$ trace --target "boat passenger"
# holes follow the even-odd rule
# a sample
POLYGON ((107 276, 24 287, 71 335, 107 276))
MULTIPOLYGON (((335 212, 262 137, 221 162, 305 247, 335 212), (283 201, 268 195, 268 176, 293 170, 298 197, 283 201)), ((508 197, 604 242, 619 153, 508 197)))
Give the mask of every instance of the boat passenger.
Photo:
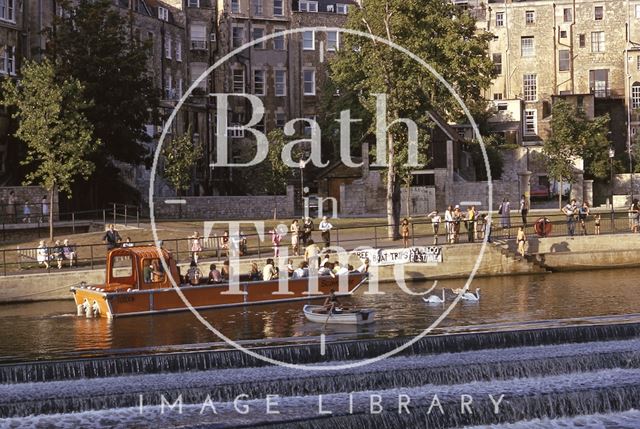
POLYGON ((230 264, 228 259, 223 262, 222 270, 221 268, 221 273, 223 281, 228 281, 230 278, 230 264))
POLYGON ((162 265, 159 260, 155 259, 154 259, 152 263, 152 281, 155 282, 161 282, 163 279, 164 273, 164 269, 162 265))
POLYGON ((263 269, 263 280, 265 281, 269 281, 275 278, 277 278, 278 273, 278 269, 274 265, 274 259, 271 258, 267 259, 266 264, 263 269))
POLYGON ((292 278, 296 279, 308 277, 309 273, 308 267, 308 263, 304 261, 300 262, 299 266, 294 272, 292 276, 292 278))
POLYGON ((211 283, 221 283, 222 281, 222 276, 219 270, 217 270, 216 265, 217 264, 211 264, 210 266, 210 270, 208 278, 208 282, 211 283))
POLYGON ((318 269, 319 255, 318 257, 320 251, 318 246, 314 242, 311 238, 308 241, 308 245, 305 250, 305 260, 308 264, 310 272, 316 273, 318 269))
POLYGON ((151 283, 152 281, 153 264, 149 263, 148 265, 144 267, 143 272, 143 279, 145 283, 151 283))
POLYGON ((134 244, 129 236, 127 236, 124 243, 122 243, 122 246, 123 248, 134 247, 134 244))
POLYGON ((287 267, 286 265, 288 277, 292 277, 293 273, 295 270, 293 265, 293 261, 294 260, 290 259, 288 261, 287 267))
POLYGON ((362 265, 357 269, 358 272, 363 273, 367 273, 369 268, 369 264, 370 262, 369 258, 365 258, 362 265))
POLYGON ((334 271, 336 276, 344 275, 348 274, 350 270, 348 268, 346 265, 341 265, 337 264, 338 269, 334 271))
POLYGON ((333 272, 333 265, 329 262, 325 262, 325 263, 318 271, 318 275, 321 276, 330 276, 335 277, 335 275, 333 272))
POLYGON ((253 262, 251 266, 251 270, 249 274, 250 280, 253 281, 258 281, 262 280, 262 274, 259 269, 257 263, 253 262))
POLYGON ((186 275, 188 283, 192 285, 198 285, 202 276, 197 264, 193 259, 190 264, 190 268, 188 270, 186 275))

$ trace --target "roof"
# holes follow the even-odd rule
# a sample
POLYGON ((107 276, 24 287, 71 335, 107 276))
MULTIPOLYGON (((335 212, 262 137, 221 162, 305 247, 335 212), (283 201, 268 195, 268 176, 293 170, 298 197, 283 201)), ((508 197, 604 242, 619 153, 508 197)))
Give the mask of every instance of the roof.
POLYGON ((427 113, 434 122, 449 138, 455 142, 461 142, 462 140, 458 134, 453 127, 446 122, 445 119, 436 112, 432 110, 428 110, 427 113))
MULTIPOLYGON (((144 246, 124 247, 117 248, 111 251, 109 255, 112 256, 125 256, 134 255, 140 258, 146 258, 148 259, 159 258, 158 248, 153 245, 148 245, 144 246)), ((170 256, 169 252, 165 249, 162 249, 163 257, 168 260, 170 256)))

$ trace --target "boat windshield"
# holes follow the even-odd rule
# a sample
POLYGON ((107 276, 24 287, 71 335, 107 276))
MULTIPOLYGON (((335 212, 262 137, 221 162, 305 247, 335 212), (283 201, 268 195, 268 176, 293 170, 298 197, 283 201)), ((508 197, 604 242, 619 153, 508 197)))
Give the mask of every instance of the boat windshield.
POLYGON ((111 267, 111 278, 115 281, 127 279, 131 277, 133 273, 133 266, 132 259, 130 255, 121 255, 113 257, 111 267))

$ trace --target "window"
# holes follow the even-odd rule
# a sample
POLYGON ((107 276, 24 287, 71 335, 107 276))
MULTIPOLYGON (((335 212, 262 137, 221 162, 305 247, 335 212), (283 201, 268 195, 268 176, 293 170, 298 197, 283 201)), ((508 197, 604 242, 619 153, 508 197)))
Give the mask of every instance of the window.
POLYGON ((233 26, 232 29, 232 47, 235 48, 242 46, 244 43, 244 27, 242 26, 233 26))
POLYGON ((283 16, 284 14, 284 8, 283 1, 285 0, 274 0, 273 5, 273 15, 276 16, 283 16))
POLYGON ((527 37, 521 37, 521 56, 524 57, 531 57, 535 56, 535 52, 534 37, 530 36, 525 36, 527 37))
MULTIPOLYGON (((306 137, 310 137, 311 135, 312 130, 312 126, 309 122, 305 121, 304 120, 304 125, 303 132, 306 137)), ((306 115, 304 118, 315 122, 316 120, 316 116, 314 115, 306 115)))
POLYGON ((15 22, 15 0, 0 0, 0 19, 15 22))
POLYGON ((188 3, 188 7, 192 7, 199 8, 200 6, 199 1, 201 0, 189 0, 188 3))
POLYGON ((312 31, 305 31, 303 34, 303 50, 314 50, 315 48, 315 33, 312 31))
MULTIPOLYGON (((166 21, 168 21, 169 17, 168 9, 167 9, 163 7, 159 7, 158 10, 158 16, 159 20, 166 21)), ((0 6, 0 18, 2 15, 2 6, 0 6)), ((0 5, 2 2, 2 0, 0 0, 0 5)))
POLYGON ((304 95, 315 95, 315 70, 303 70, 303 81, 304 95))
POLYGON ((172 83, 172 77, 170 73, 170 69, 165 72, 165 99, 170 100, 175 98, 175 94, 173 90, 172 83))
POLYGON ((640 70, 640 56, 639 54, 636 58, 636 67, 639 72, 640 70))
POLYGON ((275 95, 278 96, 285 96, 286 94, 286 71, 284 70, 275 70, 275 86, 274 84, 275 90, 275 95))
POLYGON ((191 49, 206 49, 206 26, 203 24, 191 24, 190 29, 191 49))
POLYGON ((275 123, 277 128, 284 128, 284 127, 286 123, 286 117, 285 113, 281 112, 276 112, 275 117, 275 123))
POLYGON ((496 12, 495 19, 495 23, 496 27, 503 27, 504 25, 504 12, 496 12))
POLYGON ((537 115, 537 111, 533 109, 529 110, 525 110, 524 115, 525 113, 524 130, 524 135, 526 136, 537 135, 537 123, 536 119, 537 115))
POLYGON ((604 52, 605 50, 605 35, 604 31, 599 31, 597 32, 592 32, 591 35, 591 51, 594 52, 604 52))
POLYGON ((579 47, 584 48, 586 45, 586 39, 585 34, 579 34, 579 47))
POLYGON ((560 38, 567 38, 567 31, 565 30, 560 30, 560 38))
POLYGON ((330 51, 337 51, 339 47, 338 32, 336 31, 331 31, 327 32, 327 50, 330 51))
POLYGON ((245 93, 245 78, 243 69, 234 69, 232 73, 233 93, 245 93))
POLYGON ((334 12, 334 5, 327 5, 326 8, 326 12, 334 12))
POLYGON ((166 38, 165 43, 165 56, 167 59, 171 59, 172 57, 172 41, 170 38, 166 38))
POLYGON ((148 40, 151 47, 153 53, 154 43, 154 33, 150 31, 148 32, 147 33, 147 40, 148 40))
POLYGON ((6 74, 15 75, 15 64, 16 66, 15 57, 15 47, 6 45, 0 49, 0 74, 6 74))
POLYGON ((600 69, 598 70, 589 70, 590 92, 596 96, 594 97, 603 98, 609 96, 608 69, 600 69))
POLYGON ((261 16, 263 15, 263 1, 261 0, 251 0, 252 2, 252 10, 254 15, 261 16))
POLYGON ((584 97, 582 96, 578 96, 577 99, 577 108, 578 112, 583 113, 584 113, 584 97))
POLYGON ((640 18, 640 5, 635 5, 635 18, 640 18))
MULTIPOLYGON (((190 63, 191 75, 191 83, 195 82, 207 69, 207 63, 197 63, 193 62, 190 63)), ((207 85, 207 79, 202 79, 198 85, 199 88, 206 89, 207 85)))
POLYGON ((559 53, 559 71, 569 71, 570 67, 570 51, 568 50, 560 50, 559 53))
MULTIPOLYGON (((503 98, 503 94, 501 93, 494 93, 493 96, 493 100, 502 100, 503 98)), ((498 108, 499 110, 501 109, 499 108, 498 108)))
POLYGON ((497 75, 501 75, 502 73, 502 54, 500 53, 493 53, 492 56, 494 66, 494 70, 497 75))
POLYGON ((253 91, 254 95, 265 95, 265 71, 263 70, 254 70, 253 91))
MULTIPOLYGON (((273 49, 276 50, 284 50, 286 49, 285 40, 285 36, 284 34, 280 34, 280 35, 273 37, 273 49)), ((275 27, 274 32, 281 32, 285 30, 286 29, 280 28, 276 28, 275 27)))
POLYGON ((340 14, 347 14, 348 12, 348 6, 347 4, 337 3, 336 6, 336 12, 340 14))
MULTIPOLYGON (((252 39, 255 40, 259 39, 263 37, 264 37, 264 28, 260 27, 255 27, 253 28, 253 32, 252 39)), ((254 44, 253 47, 257 49, 265 49, 265 43, 266 42, 262 41, 261 42, 254 44)))
POLYGON ((176 61, 181 62, 182 60, 182 45, 181 40, 176 40, 175 47, 175 57, 176 61))
POLYGON ((240 13, 240 0, 231 0, 231 12, 234 13, 240 13))
POLYGON ((300 0, 299 2, 299 6, 298 11, 303 12, 318 12, 318 3, 317 1, 305 0, 300 0))
POLYGON ((537 97, 537 74, 523 74, 523 92, 525 101, 536 101, 537 97))
POLYGON ((565 23, 573 22, 572 21, 572 9, 570 8, 564 8, 563 11, 563 19, 565 23))
POLYGON ((182 98, 183 92, 183 80, 182 78, 178 78, 177 81, 176 89, 177 95, 178 98, 182 98))
POLYGON ((595 6, 594 9, 594 19, 597 20, 603 20, 604 14, 604 6, 595 6))
POLYGON ((526 25, 531 25, 535 24, 535 11, 526 11, 525 14, 525 21, 526 25))

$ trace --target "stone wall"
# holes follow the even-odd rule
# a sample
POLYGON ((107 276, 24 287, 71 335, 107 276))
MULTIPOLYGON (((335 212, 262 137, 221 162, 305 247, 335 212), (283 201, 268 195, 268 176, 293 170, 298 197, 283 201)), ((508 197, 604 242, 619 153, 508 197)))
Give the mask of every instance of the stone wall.
MULTIPOLYGON (((488 187, 487 182, 454 182, 450 187, 450 200, 447 204, 459 204, 462 202, 480 202, 478 209, 483 212, 488 211, 488 187)), ((510 181, 494 181, 492 182, 493 198, 493 208, 496 210, 503 198, 509 199, 512 208, 516 207, 519 203, 521 192, 519 188, 518 180, 510 181)), ((447 207, 438 207, 442 210, 447 207)))
MULTIPOLYGON (((8 186, 4 187, 0 187, 0 221, 11 222, 12 220, 8 214, 9 210, 7 206, 8 199, 10 191, 14 191, 17 200, 15 210, 16 215, 18 222, 23 218, 23 210, 25 202, 28 201, 31 212, 31 216, 32 222, 37 220, 41 213, 41 203, 42 197, 46 195, 49 200, 49 193, 42 186, 8 186)), ((58 200, 59 202, 57 190, 54 194, 53 204, 49 201, 51 209, 54 215, 54 220, 58 220, 59 209, 58 200)))
POLYGON ((184 197, 179 198, 186 201, 186 204, 165 204, 165 198, 154 198, 155 216, 161 219, 176 219, 180 217, 184 219, 269 219, 274 217, 274 209, 278 218, 294 218, 294 186, 287 186, 287 195, 269 196, 218 196, 184 197))

